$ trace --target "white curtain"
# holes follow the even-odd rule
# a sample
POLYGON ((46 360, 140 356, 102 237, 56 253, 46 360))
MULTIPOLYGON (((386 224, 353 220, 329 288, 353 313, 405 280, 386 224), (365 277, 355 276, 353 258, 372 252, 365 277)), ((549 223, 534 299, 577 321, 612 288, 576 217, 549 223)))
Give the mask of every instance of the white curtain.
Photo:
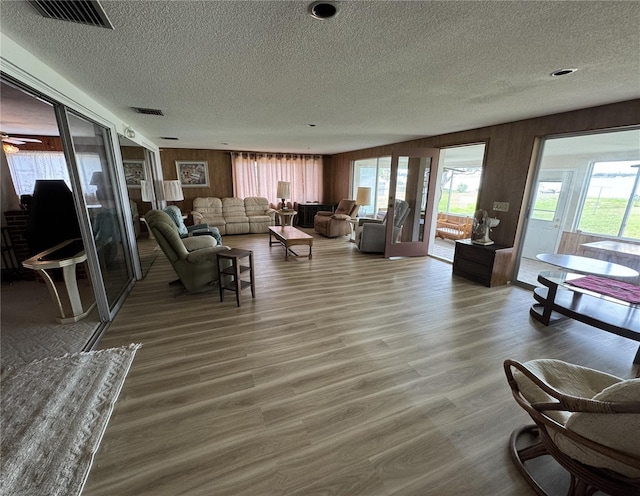
POLYGON ((277 204, 280 199, 276 197, 278 181, 286 181, 291 183, 291 197, 284 200, 301 203, 316 201, 322 201, 322 188, 323 167, 321 156, 286 154, 246 153, 233 152, 232 157, 232 164, 234 195, 241 198, 252 196, 266 197, 271 203, 277 204))
MULTIPOLYGON (((14 154, 7 154, 7 162, 17 195, 32 194, 34 190, 36 179, 63 179, 71 189, 71 184, 66 161, 63 152, 29 151, 20 151, 14 154)), ((96 186, 91 184, 91 179, 94 172, 101 171, 101 163, 99 155, 94 153, 78 153, 76 156, 78 163, 81 181, 88 203, 95 203, 96 186)))
POLYGON ((36 179, 64 179, 68 186, 70 186, 70 181, 66 161, 63 152, 37 152, 39 151, 21 152, 7 155, 7 160, 16 191, 17 195, 29 194, 33 193, 35 185, 36 179))

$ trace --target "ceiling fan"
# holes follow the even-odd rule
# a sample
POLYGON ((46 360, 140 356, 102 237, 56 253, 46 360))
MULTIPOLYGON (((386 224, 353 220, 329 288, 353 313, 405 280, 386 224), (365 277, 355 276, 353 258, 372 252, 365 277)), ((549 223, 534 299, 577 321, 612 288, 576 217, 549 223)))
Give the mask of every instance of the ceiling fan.
POLYGON ((14 137, 7 134, 3 132, 0 133, 2 142, 7 143, 14 145, 21 145, 27 143, 42 143, 42 141, 38 139, 22 137, 17 137, 19 136, 14 137))

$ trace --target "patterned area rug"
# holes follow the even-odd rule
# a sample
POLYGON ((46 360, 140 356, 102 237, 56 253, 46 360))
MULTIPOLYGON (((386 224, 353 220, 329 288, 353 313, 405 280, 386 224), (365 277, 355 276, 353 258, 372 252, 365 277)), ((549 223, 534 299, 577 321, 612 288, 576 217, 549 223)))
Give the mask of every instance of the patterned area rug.
POLYGON ((5 367, 1 375, 2 403, 0 414, 0 427, 3 435, 0 444, 0 492, 6 496, 80 495, 112 411, 139 345, 132 345, 128 347, 73 354, 55 358, 48 358, 27 364, 5 367))

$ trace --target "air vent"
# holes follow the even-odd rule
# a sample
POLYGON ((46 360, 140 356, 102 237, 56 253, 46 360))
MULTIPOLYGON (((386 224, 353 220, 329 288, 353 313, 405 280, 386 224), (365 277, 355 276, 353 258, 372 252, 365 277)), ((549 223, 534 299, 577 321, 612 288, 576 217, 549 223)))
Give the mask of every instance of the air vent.
POLYGON ((180 139, 176 137, 163 137, 165 136, 159 138, 165 140, 170 140, 177 141, 180 139))
POLYGON ((30 0, 29 2, 43 17, 53 19, 65 21, 110 29, 114 29, 105 12, 97 0, 76 0, 72 1, 66 0, 30 0))
POLYGON ((162 111, 158 109, 144 108, 135 107, 131 107, 132 109, 138 113, 148 115, 155 115, 162 116, 164 115, 162 111))

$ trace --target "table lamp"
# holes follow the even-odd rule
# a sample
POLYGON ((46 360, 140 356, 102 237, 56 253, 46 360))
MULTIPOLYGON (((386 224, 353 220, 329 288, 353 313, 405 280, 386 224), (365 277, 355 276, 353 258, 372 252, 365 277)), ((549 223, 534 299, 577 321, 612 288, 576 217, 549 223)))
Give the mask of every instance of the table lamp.
MULTIPOLYGON (((371 187, 358 187, 357 191, 356 200, 356 204, 360 206, 368 206, 371 201, 371 187)), ((366 215, 366 208, 365 213, 366 215)))
POLYGON ((288 209, 286 205, 285 200, 290 197, 290 182, 282 181, 278 181, 277 192, 277 197, 281 199, 282 203, 282 210, 286 210, 288 209))
POLYGON ((100 202, 108 200, 108 196, 106 188, 104 172, 100 171, 93 172, 89 185, 96 186, 96 199, 100 202))

